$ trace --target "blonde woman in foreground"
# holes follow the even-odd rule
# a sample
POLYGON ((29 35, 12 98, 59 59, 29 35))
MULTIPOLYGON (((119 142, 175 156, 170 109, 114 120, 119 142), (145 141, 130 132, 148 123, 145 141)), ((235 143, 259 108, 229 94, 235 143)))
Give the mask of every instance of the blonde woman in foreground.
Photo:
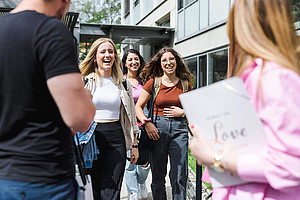
POLYGON ((137 145, 137 140, 136 135, 139 131, 135 111, 135 107, 132 95, 132 90, 129 82, 123 85, 122 82, 124 81, 122 71, 119 64, 119 60, 114 43, 110 39, 104 38, 100 38, 94 42, 86 58, 80 65, 80 69, 83 76, 88 79, 86 88, 90 89, 93 96, 92 100, 96 107, 96 113, 93 120, 98 123, 94 132, 97 146, 100 152, 98 159, 93 161, 92 168, 87 171, 91 174, 92 181, 94 200, 102 199, 113 200, 120 199, 120 192, 125 168, 126 158, 126 150, 131 149, 131 163, 135 164, 138 158, 138 148, 131 148, 132 144, 137 145), (124 85, 127 85, 126 89, 124 85))
POLYGON ((191 152, 196 158, 199 165, 210 165, 214 163, 215 168, 219 168, 219 171, 226 171, 236 174, 249 183, 247 184, 228 187, 213 188, 213 200, 247 200, 251 199, 260 200, 293 200, 300 199, 300 115, 300 80, 299 51, 299 43, 293 23, 290 1, 286 0, 235 0, 231 9, 227 24, 230 43, 230 70, 237 76, 241 77, 262 123, 266 140, 266 148, 259 154, 245 154, 235 157, 222 152, 218 155, 197 129, 193 128, 196 137, 192 141, 190 145, 191 152))

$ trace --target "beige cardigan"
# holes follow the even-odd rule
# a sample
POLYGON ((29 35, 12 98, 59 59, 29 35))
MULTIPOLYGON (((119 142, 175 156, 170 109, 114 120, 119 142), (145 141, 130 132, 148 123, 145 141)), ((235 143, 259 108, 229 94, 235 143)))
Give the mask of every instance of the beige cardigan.
MULTIPOLYGON (((122 83, 120 84, 116 84, 117 88, 118 87, 121 99, 120 121, 123 131, 125 137, 126 147, 127 150, 131 149, 133 142, 133 134, 135 135, 139 134, 140 131, 137 125, 137 119, 135 109, 135 105, 133 99, 132 92, 132 88, 130 82, 125 79, 127 83, 127 91, 124 87, 122 83)), ((95 73, 92 73, 84 78, 88 78, 88 81, 84 87, 90 90, 93 95, 94 93, 96 88, 96 84, 98 81, 98 77, 95 73)))

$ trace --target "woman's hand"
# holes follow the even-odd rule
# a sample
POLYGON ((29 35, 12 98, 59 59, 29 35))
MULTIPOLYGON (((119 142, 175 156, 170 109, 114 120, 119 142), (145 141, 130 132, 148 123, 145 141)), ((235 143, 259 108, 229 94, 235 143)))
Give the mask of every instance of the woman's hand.
POLYGON ((135 164, 137 161, 139 157, 139 153, 138 148, 132 148, 131 151, 131 157, 130 162, 131 164, 135 164))
POLYGON ((163 112, 165 117, 182 117, 184 114, 184 110, 176 106, 172 106, 169 108, 164 108, 164 111, 163 112))
POLYGON ((158 131, 154 124, 150 122, 147 122, 144 126, 145 129, 150 139, 154 140, 158 140, 160 138, 158 132, 158 131))
MULTIPOLYGON (((216 153, 212 146, 215 142, 211 143, 207 141, 201 133, 199 133, 199 130, 192 125, 191 126, 192 132, 194 133, 194 137, 190 143, 189 148, 191 151, 191 155, 195 157, 197 161, 198 165, 205 165, 209 166, 212 162, 214 159, 214 154, 216 153)), ((223 157, 221 160, 221 164, 224 168, 226 172, 227 171, 233 174, 237 174, 237 156, 235 155, 229 154, 229 152, 224 151, 226 152, 221 152, 221 153, 223 157)))
POLYGON ((195 157, 197 161, 198 165, 208 165, 213 161, 214 157, 214 151, 210 144, 199 131, 199 130, 192 125, 191 124, 191 129, 194 135, 194 136, 190 143, 189 148, 191 151, 191 155, 195 157))

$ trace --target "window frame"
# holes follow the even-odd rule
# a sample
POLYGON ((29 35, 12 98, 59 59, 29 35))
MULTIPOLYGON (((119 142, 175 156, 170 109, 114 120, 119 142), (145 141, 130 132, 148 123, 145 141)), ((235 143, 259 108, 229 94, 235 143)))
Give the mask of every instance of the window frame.
MULTIPOLYGON (((179 37, 179 23, 177 23, 177 32, 176 36, 177 42, 180 42, 192 37, 194 37, 194 36, 215 28, 226 23, 228 16, 224 19, 214 23, 210 24, 210 1, 212 0, 206 0, 208 1, 207 12, 207 18, 208 22, 207 23, 208 25, 202 28, 201 27, 201 10, 200 8, 201 4, 200 0, 195 0, 191 1, 188 5, 185 5, 185 0, 178 0, 177 3, 177 21, 179 21, 179 13, 181 13, 182 11, 183 17, 183 27, 186 27, 185 26, 185 12, 188 7, 193 5, 196 2, 198 2, 198 8, 199 14, 198 27, 197 31, 188 35, 186 35, 186 33, 185 28, 184 28, 183 32, 183 36, 179 37), (181 2, 183 3, 183 7, 179 9, 179 2, 181 2)), ((228 0, 229 8, 230 9, 232 4, 234 0, 228 0)), ((229 9, 228 12, 229 14, 229 9)))
MULTIPOLYGON (((212 51, 208 51, 204 53, 202 53, 188 57, 185 57, 184 60, 186 64, 188 60, 195 59, 196 57, 197 65, 197 69, 196 76, 198 77, 195 77, 197 82, 196 84, 197 88, 198 88, 209 85, 209 70, 210 66, 209 59, 209 55, 214 53, 227 50, 227 75, 225 78, 229 77, 228 76, 229 64, 229 47, 228 46, 222 47, 216 49, 212 51), (205 70, 203 67, 203 71, 205 74, 206 72, 205 77, 206 82, 202 84, 201 81, 202 81, 200 75, 200 71, 202 67, 200 61, 201 57, 202 58, 205 57, 206 57, 206 63, 205 70)), ((190 69, 188 65, 186 66, 190 69)), ((213 77, 212 78, 213 80, 213 77)))

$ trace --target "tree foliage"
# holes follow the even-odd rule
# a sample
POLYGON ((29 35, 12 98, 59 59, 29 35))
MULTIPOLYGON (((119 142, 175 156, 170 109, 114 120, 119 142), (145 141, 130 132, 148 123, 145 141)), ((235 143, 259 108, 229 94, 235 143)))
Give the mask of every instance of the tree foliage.
POLYGON ((121 22, 121 0, 76 0, 74 1, 75 7, 75 11, 80 13, 79 16, 79 21, 85 23, 94 23, 115 24, 120 24, 121 22))
POLYGON ((295 21, 300 21, 300 0, 291 0, 292 7, 292 11, 294 15, 295 21))
MULTIPOLYGON (((92 23, 115 24, 120 24, 121 22, 121 0, 74 0, 73 3, 74 3, 75 11, 79 13, 79 22, 84 23, 92 23)), ((79 52, 79 58, 80 62, 83 61, 87 54, 91 46, 92 42, 93 41, 86 43, 80 43, 79 52)))

